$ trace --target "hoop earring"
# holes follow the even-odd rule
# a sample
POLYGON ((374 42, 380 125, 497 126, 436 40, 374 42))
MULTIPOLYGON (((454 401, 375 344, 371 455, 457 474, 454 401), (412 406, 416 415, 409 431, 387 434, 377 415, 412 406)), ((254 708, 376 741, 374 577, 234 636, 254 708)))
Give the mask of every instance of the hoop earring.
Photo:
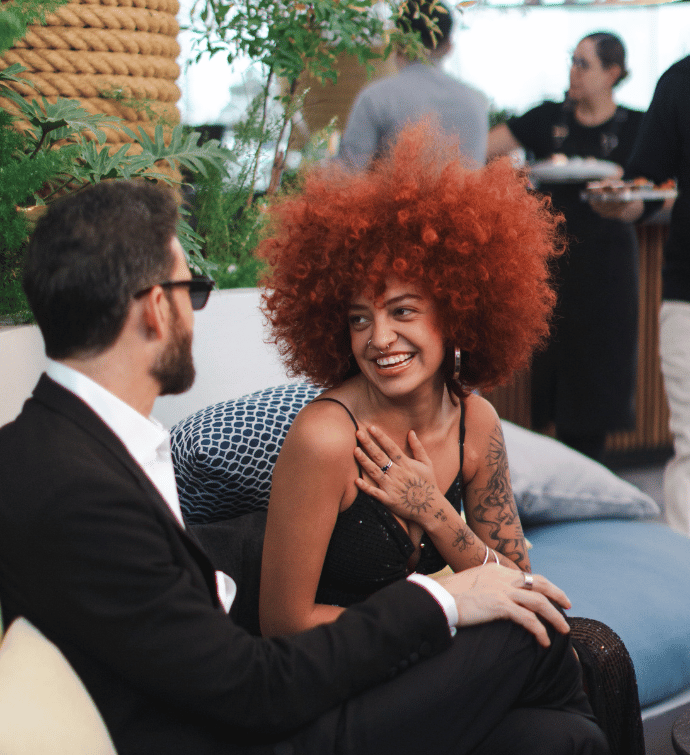
POLYGON ((460 378, 461 364, 461 359, 462 353, 460 348, 456 346, 454 350, 454 372, 453 370, 452 380, 458 383, 460 378))

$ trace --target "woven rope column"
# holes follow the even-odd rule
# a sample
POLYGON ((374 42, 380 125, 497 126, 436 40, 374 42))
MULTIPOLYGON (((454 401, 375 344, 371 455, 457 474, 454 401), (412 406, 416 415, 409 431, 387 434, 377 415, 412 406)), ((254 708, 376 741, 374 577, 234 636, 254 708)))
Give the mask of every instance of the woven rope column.
MULTIPOLYGON (((23 74, 36 88, 13 84, 14 89, 29 100, 43 95, 52 103, 59 97, 78 99, 88 112, 119 116, 135 132, 139 126, 152 135, 157 121, 162 118, 164 125, 174 125, 180 118, 176 105, 181 94, 175 82, 180 72, 175 58, 179 55, 177 14, 178 0, 75 0, 60 8, 47 18, 47 26, 31 25, 25 38, 0 57, 0 70, 18 62, 28 70, 23 74)), ((128 137, 116 129, 104 128, 111 150, 131 141, 128 137)))

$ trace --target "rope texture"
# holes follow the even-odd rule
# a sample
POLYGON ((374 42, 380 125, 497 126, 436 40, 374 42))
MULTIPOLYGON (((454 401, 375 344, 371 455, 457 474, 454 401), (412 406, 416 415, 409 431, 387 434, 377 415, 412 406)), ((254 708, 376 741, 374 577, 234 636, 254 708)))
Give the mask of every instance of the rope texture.
MULTIPOLYGON (((26 36, 0 58, 0 71, 17 62, 27 69, 22 75, 35 86, 12 84, 13 89, 29 100, 45 96, 52 103, 59 97, 78 99, 89 112, 119 116, 135 132, 140 128, 152 137, 157 119, 162 118, 165 125, 180 122, 176 105, 181 93, 175 82, 179 74, 176 58, 180 49, 176 39, 179 28, 176 17, 179 6, 177 0, 74 0, 47 17, 45 26, 31 25, 26 36)), ((107 146, 111 151, 131 142, 130 138, 118 130, 106 127, 107 146)), ((0 105, 7 107, 9 103, 0 98, 0 105)))

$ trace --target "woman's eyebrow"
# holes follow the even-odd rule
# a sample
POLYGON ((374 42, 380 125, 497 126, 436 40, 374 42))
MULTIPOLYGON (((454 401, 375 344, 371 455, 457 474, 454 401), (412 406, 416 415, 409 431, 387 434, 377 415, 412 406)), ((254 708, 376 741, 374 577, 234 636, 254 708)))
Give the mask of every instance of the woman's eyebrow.
MULTIPOLYGON (((408 299, 421 300, 425 298, 420 295, 411 293, 406 293, 397 296, 385 301, 381 306, 386 307, 408 299)), ((367 309, 369 305, 363 304, 351 303, 348 308, 349 311, 356 310, 362 310, 367 309)))
POLYGON ((424 298, 420 295, 411 293, 406 293, 395 297, 393 297, 385 302, 384 301, 384 306, 389 306, 400 302, 407 299, 421 300, 424 298))

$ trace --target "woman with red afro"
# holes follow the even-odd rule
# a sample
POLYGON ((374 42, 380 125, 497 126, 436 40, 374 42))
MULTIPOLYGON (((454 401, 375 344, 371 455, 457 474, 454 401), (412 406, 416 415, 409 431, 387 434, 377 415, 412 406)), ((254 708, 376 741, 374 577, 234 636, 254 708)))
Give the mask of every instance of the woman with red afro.
POLYGON ((549 262, 560 252, 559 218, 552 213, 548 200, 531 193, 506 159, 474 172, 464 168, 456 146, 429 122, 404 129, 389 153, 365 172, 353 173, 334 165, 312 171, 299 192, 278 202, 270 211, 272 230, 258 252, 269 264, 262 305, 289 371, 327 389, 298 414, 285 440, 274 471, 263 556, 260 603, 262 630, 269 634, 293 633, 335 619, 344 607, 413 572, 430 575, 449 565, 455 572, 492 561, 527 573, 531 567, 512 491, 501 425, 493 406, 474 391, 505 383, 546 337, 555 297, 549 281, 549 262))

